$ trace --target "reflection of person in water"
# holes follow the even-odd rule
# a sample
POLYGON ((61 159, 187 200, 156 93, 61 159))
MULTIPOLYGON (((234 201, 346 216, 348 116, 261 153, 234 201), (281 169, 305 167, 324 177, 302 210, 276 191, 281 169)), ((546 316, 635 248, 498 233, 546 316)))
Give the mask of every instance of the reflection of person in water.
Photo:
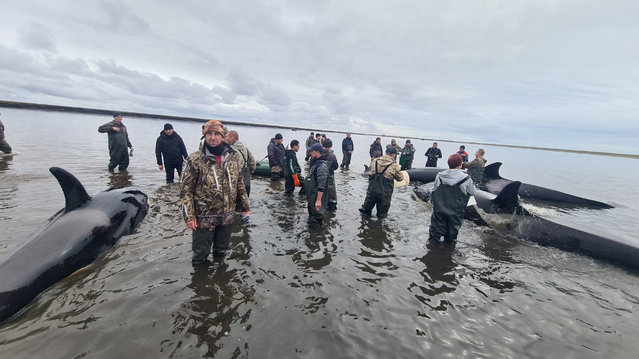
POLYGON ((125 172, 109 172, 109 181, 108 186, 111 188, 121 188, 128 187, 132 186, 132 176, 128 172, 124 171, 125 172))
MULTIPOLYGON (((219 351, 224 347, 225 340, 232 340, 242 334, 232 332, 233 328, 241 327, 240 323, 247 320, 249 314, 243 312, 242 304, 253 301, 255 289, 244 282, 243 278, 249 278, 248 273, 243 273, 237 269, 230 269, 228 263, 219 260, 217 268, 212 272, 210 267, 202 266, 193 267, 193 271, 191 275, 191 283, 186 286, 193 290, 194 296, 184 305, 189 312, 184 314, 188 321, 183 317, 176 321, 174 328, 184 330, 185 326, 187 331, 196 336, 199 343, 205 343, 206 353, 200 353, 199 357, 215 357, 224 353, 219 351)), ((244 352, 238 356, 246 356, 249 354, 244 352)))
MULTIPOLYGON (((437 246, 429 250, 420 260, 427 267, 420 273, 428 284, 427 286, 420 286, 422 293, 418 294, 425 294, 429 296, 435 296, 439 294, 452 292, 456 290, 459 282, 455 275, 454 270, 456 266, 452 259, 455 248, 451 246, 437 246)), ((427 304, 432 305, 432 301, 427 304)))

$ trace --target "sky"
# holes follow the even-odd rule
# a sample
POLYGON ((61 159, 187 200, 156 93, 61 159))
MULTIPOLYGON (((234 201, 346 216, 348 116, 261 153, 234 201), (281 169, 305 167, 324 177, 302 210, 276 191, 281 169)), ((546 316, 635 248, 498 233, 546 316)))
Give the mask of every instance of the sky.
POLYGON ((174 1, 154 0, 116 1, 55 1, 3 0, 0 15, 0 100, 6 100, 224 120, 423 138, 639 154, 639 0, 518 0, 278 1, 174 1))

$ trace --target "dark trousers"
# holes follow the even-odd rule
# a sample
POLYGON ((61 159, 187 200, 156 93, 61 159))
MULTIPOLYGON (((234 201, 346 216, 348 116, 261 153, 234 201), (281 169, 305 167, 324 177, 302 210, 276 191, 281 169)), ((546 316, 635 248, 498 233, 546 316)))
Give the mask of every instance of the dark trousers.
POLYGON ((225 256, 228 249, 233 226, 232 224, 225 226, 219 226, 212 230, 197 229, 193 231, 192 238, 192 249, 193 251, 192 264, 196 265, 205 263, 212 248, 214 257, 221 257, 225 256))
MULTIPOLYGON (((285 194, 293 194, 295 190, 295 184, 292 176, 291 175, 287 175, 286 177, 285 175, 285 194)), ((305 193, 304 188, 304 179, 299 173, 298 176, 301 185, 300 190, 300 195, 305 193)))
POLYGON ((108 165, 108 169, 111 173, 117 165, 120 171, 126 170, 129 164, 129 154, 125 148, 124 150, 116 151, 111 152, 110 157, 110 161, 108 165))
POLYGON ((173 183, 174 181, 174 173, 176 169, 179 177, 177 178, 181 177, 182 167, 182 163, 174 164, 166 164, 165 162, 164 167, 166 174, 166 179, 167 183, 173 183))
POLYGON ((351 162, 351 157, 352 155, 347 151, 343 151, 343 158, 340 167, 344 168, 344 167, 348 168, 351 162))
POLYGON ((442 213, 434 212, 431 217, 431 222, 429 230, 429 241, 434 242, 438 242, 443 235, 445 242, 449 242, 455 244, 459 230, 463 224, 464 212, 454 216, 447 215, 442 213))
POLYGON ((360 212, 371 215, 372 210, 376 205, 377 209, 377 213, 376 214, 378 218, 386 218, 391 205, 391 196, 385 195, 383 193, 373 194, 367 193, 365 200, 360 210, 360 212))

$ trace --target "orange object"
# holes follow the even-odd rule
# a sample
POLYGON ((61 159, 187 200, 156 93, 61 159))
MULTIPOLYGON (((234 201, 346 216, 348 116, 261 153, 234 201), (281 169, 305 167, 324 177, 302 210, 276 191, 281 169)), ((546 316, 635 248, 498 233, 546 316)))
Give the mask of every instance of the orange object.
POLYGON ((299 187, 300 186, 301 186, 300 180, 299 179, 298 174, 293 174, 292 176, 294 183, 294 185, 299 187))

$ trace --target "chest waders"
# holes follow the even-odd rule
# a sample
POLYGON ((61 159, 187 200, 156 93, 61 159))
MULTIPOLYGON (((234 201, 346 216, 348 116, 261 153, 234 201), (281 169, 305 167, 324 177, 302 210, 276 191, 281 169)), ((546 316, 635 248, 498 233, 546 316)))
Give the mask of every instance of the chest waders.
POLYGON ((455 185, 448 185, 441 182, 439 186, 433 191, 431 198, 433 205, 433 213, 431 217, 431 222, 429 230, 429 241, 438 241, 443 236, 445 241, 455 244, 458 232, 461 227, 463 220, 465 211, 470 195, 463 193, 460 186, 471 178, 467 176, 455 185))
POLYGON ((369 176, 369 182, 366 199, 365 200, 360 211, 366 214, 370 215, 373 207, 377 206, 377 218, 385 218, 390 208, 392 195, 394 188, 394 181, 383 176, 384 174, 392 164, 387 165, 381 172, 378 172, 378 161, 375 161, 375 165, 376 173, 369 176))
POLYGON ((306 189, 307 199, 307 207, 309 215, 308 224, 310 228, 318 228, 322 225, 323 218, 327 211, 328 197, 327 188, 328 190, 328 174, 327 176, 326 183, 324 183, 324 190, 321 202, 321 207, 319 211, 314 207, 318 192, 317 168, 322 164, 319 161, 311 167, 309 176, 304 180, 304 188, 306 189))

